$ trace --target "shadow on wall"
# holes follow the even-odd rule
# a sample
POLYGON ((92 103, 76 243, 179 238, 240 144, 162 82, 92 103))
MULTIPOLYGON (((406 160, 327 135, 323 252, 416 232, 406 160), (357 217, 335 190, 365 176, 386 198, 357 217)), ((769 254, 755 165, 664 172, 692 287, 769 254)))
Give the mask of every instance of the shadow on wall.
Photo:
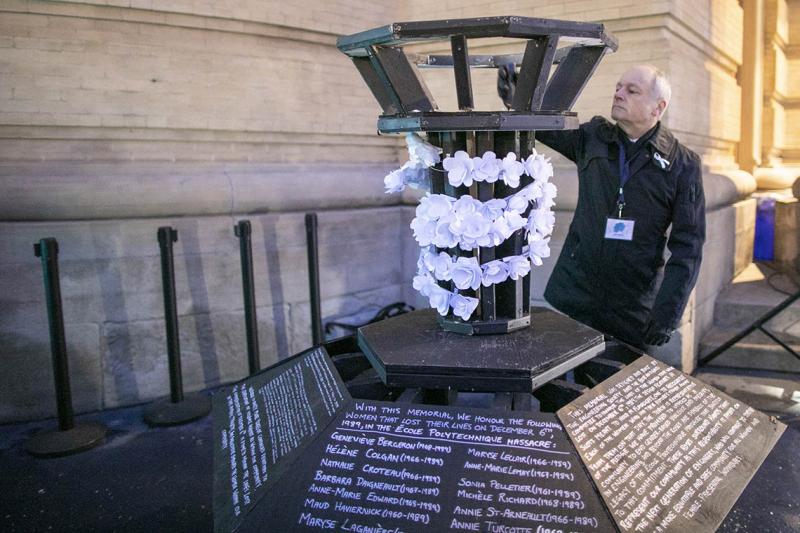
MULTIPOLYGON (((290 355, 290 347, 287 332, 287 319, 285 309, 282 304, 285 300, 281 276, 282 269, 280 255, 276 245, 278 241, 278 233, 276 227, 277 217, 259 216, 258 220, 263 232, 263 250, 266 268, 269 290, 273 304, 271 308, 277 354, 277 360, 290 355)), ((262 352, 261 361, 263 366, 265 359, 262 352)), ((266 311, 263 307, 258 311, 266 311)))
MULTIPOLYGON (((102 240, 97 232, 92 232, 92 241, 95 253, 95 269, 98 280, 102 303, 104 320, 101 330, 100 358, 105 361, 103 382, 111 378, 115 392, 125 391, 125 395, 135 400, 141 397, 136 377, 135 358, 132 343, 124 288, 118 262, 109 258, 114 255, 109 252, 107 235, 102 240)), ((105 388, 110 387, 110 382, 105 388)))
POLYGON ((203 255, 201 255, 201 245, 198 235, 197 220, 181 222, 180 240, 182 248, 190 299, 192 303, 191 309, 194 320, 194 329, 197 340, 197 348, 202 365, 205 384, 218 383, 220 379, 220 370, 214 332, 214 325, 211 319, 211 306, 208 293, 208 283, 203 264, 203 255))

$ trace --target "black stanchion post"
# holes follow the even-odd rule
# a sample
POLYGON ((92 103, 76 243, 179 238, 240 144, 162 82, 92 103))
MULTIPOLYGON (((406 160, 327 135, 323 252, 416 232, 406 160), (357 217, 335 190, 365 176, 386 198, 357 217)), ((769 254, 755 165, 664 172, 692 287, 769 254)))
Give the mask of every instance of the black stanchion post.
POLYGON ((168 225, 158 229, 158 238, 160 250, 167 344, 170 386, 170 399, 157 402, 151 405, 145 410, 144 417, 145 422, 152 426, 167 426, 187 423, 207 415, 210 411, 210 401, 207 395, 199 394, 184 396, 182 380, 174 268, 173 245, 178 239, 178 232, 168 225))
POLYGON ((318 224, 316 213, 308 213, 305 217, 306 234, 307 238, 309 281, 311 316, 312 340, 314 346, 321 344, 324 340, 322 327, 320 295, 317 230, 318 224))
POLYGON ((251 238, 251 223, 247 220, 241 220, 234 228, 235 235, 239 238, 242 275, 243 294, 249 369, 250 376, 260 371, 259 346, 257 324, 257 316, 255 298, 252 251, 251 238))
POLYGON ((163 296, 164 302, 170 387, 171 402, 176 403, 183 400, 182 374, 180 356, 179 332, 175 284, 173 245, 178 239, 177 231, 170 227, 162 227, 157 230, 160 250, 163 296))
POLYGON ((98 424, 83 424, 75 425, 74 420, 70 385, 61 299, 58 260, 58 242, 52 238, 44 238, 34 245, 35 255, 41 258, 46 296, 52 361, 56 393, 58 420, 58 431, 38 434, 27 443, 26 448, 31 454, 42 457, 55 457, 79 452, 94 447, 102 442, 106 433, 105 426, 98 424))

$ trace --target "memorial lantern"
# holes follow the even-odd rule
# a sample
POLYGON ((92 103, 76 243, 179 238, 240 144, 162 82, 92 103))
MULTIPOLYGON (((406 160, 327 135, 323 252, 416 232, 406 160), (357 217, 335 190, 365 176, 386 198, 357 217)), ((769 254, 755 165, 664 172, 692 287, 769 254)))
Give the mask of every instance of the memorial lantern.
POLYGON ((529 260, 536 265, 549 254, 549 234, 552 230, 554 185, 548 183, 552 166, 534 150, 534 131, 576 129, 579 120, 571 108, 605 53, 616 50, 616 40, 599 24, 518 17, 489 17, 470 19, 397 23, 339 38, 337 47, 349 56, 384 111, 378 119, 378 131, 383 134, 402 133, 427 135, 427 142, 415 135, 408 138, 411 161, 386 179, 389 190, 398 190, 427 171, 430 178, 430 192, 422 201, 412 226, 421 249, 418 274, 413 283, 439 311, 439 323, 445 330, 470 335, 499 334, 526 328, 531 325, 529 260), (475 111, 470 71, 474 68, 503 68, 506 75, 514 75, 520 68, 515 89, 506 102, 507 111, 475 111), (418 69, 438 67, 453 68, 458 111, 439 111, 418 69), (524 52, 518 54, 469 56, 468 40, 488 37, 524 40, 524 52), (439 40, 449 42, 451 55, 406 54, 404 46, 439 40))

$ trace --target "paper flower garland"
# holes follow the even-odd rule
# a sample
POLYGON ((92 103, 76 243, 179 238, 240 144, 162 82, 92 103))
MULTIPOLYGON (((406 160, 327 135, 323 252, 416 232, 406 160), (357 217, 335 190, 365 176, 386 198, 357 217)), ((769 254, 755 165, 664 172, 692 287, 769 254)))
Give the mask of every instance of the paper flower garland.
MULTIPOLYGON (((555 220, 552 210, 558 189, 549 180, 553 175, 552 163, 534 150, 526 160, 520 162, 512 151, 501 160, 491 151, 472 158, 463 150, 443 159, 442 165, 452 186, 469 186, 476 182, 492 183, 501 181, 511 188, 519 187, 522 174, 533 178, 533 182, 510 196, 482 202, 468 195, 455 198, 441 194, 427 194, 421 200, 410 226, 421 249, 418 264, 418 272, 413 281, 413 287, 427 298, 431 306, 444 316, 450 311, 463 320, 468 320, 478 305, 478 299, 459 294, 458 290, 477 290, 482 284, 485 288, 511 279, 516 280, 530 273, 531 263, 539 267, 550 254, 549 242, 555 220), (528 246, 524 247, 522 255, 510 256, 480 265, 475 257, 453 257, 443 251, 436 253, 429 248, 459 248, 466 251, 499 245, 521 229, 525 230, 528 246), (439 286, 437 281, 451 281, 456 290, 452 292, 439 286)), ((415 134, 407 134, 406 139, 410 159, 400 168, 387 175, 384 180, 387 193, 402 191, 407 185, 418 188, 426 182, 429 169, 440 161, 440 149, 427 143, 415 134)))
POLYGON ((410 159, 401 168, 393 171, 384 177, 384 183, 387 194, 402 191, 406 185, 416 188, 424 188, 428 175, 428 169, 440 161, 440 149, 426 142, 415 133, 410 133, 405 136, 410 159))

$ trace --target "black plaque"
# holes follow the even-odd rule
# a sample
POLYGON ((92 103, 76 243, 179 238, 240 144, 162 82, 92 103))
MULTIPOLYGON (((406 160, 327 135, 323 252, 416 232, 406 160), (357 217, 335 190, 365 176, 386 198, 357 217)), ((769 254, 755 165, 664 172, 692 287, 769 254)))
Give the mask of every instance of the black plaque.
POLYGON ((279 491, 275 484, 295 458, 302 454, 304 449, 334 418, 339 410, 352 400, 324 349, 318 348, 299 355, 215 394, 213 400, 214 436, 214 518, 216 531, 231 531, 237 528, 246 514, 270 491, 279 491))
POLYGON ((558 414, 621 531, 713 533, 720 524, 785 429, 783 424, 701 382, 647 356, 642 357, 560 410, 558 414))
POLYGON ((263 531, 332 530, 381 532, 420 531, 563 531, 580 532, 616 530, 555 415, 393 404, 388 402, 353 401, 288 470, 276 488, 246 518, 240 531, 263 531))
POLYGON ((556 416, 547 414, 470 409, 352 400, 323 348, 316 348, 217 393, 214 398, 215 456, 214 508, 216 531, 284 531, 329 529, 380 532, 460 530, 469 531, 606 531, 615 529, 611 519, 556 416))
POLYGON ((501 335, 469 336, 443 330, 436 321, 437 312, 433 309, 417 311, 362 327, 358 333, 358 344, 388 386, 442 388, 451 387, 462 390, 529 392, 600 353, 605 345, 602 334, 566 316, 544 308, 531 309, 531 323, 529 327, 501 335))

